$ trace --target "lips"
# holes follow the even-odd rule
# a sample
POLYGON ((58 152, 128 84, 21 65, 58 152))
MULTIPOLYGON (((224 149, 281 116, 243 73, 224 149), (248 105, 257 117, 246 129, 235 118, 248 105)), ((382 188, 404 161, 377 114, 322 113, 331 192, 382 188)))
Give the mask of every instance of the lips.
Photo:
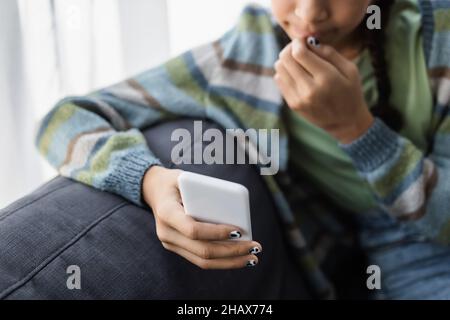
POLYGON ((324 32, 315 31, 311 32, 312 31, 306 31, 303 29, 299 28, 299 27, 292 24, 290 25, 291 29, 294 36, 300 38, 306 38, 311 36, 317 38, 321 38, 319 37, 323 36, 324 32))

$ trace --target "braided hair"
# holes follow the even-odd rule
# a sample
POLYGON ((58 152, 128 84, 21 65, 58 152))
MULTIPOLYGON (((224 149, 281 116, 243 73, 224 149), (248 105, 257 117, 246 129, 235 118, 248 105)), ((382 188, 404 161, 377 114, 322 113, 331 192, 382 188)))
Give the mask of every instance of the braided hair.
POLYGON ((385 40, 386 36, 385 31, 388 23, 390 12, 395 0, 377 0, 373 3, 381 8, 381 19, 382 25, 381 29, 368 30, 366 22, 368 17, 367 16, 362 25, 364 38, 363 37, 364 44, 369 50, 376 80, 378 92, 378 100, 375 105, 370 108, 373 115, 378 117, 384 121, 391 129, 398 132, 402 128, 403 124, 402 116, 399 111, 393 108, 389 101, 391 94, 391 84, 388 73, 388 66, 385 54, 385 40))

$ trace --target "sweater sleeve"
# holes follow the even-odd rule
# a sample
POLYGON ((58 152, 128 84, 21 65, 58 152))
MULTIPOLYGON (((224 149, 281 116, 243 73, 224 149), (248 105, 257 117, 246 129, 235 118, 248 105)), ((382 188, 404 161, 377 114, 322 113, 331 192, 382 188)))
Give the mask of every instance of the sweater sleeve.
POLYGON ((338 144, 350 157, 359 173, 370 185, 380 206, 394 217, 411 225, 426 238, 446 244, 450 243, 450 134, 445 132, 449 124, 450 118, 443 122, 436 135, 434 151, 427 157, 410 141, 393 131, 379 118, 375 118, 375 122, 365 134, 356 140, 348 144, 338 144))
POLYGON ((42 121, 36 140, 39 151, 60 174, 94 187, 120 195, 138 205, 144 205, 141 198, 141 186, 144 173, 153 165, 162 165, 147 145, 141 130, 163 120, 178 117, 206 118, 219 122, 223 126, 235 128, 245 123, 249 127, 274 128, 280 119, 272 113, 278 111, 282 101, 273 81, 273 64, 278 54, 278 47, 270 14, 266 9, 256 5, 249 5, 243 9, 234 27, 225 32, 219 39, 196 47, 168 61, 162 65, 146 71, 130 79, 81 97, 69 97, 58 102, 42 121))
MULTIPOLYGON (((159 66, 146 71, 130 79, 81 97, 68 97, 58 102, 42 121, 36 139, 36 144, 39 151, 60 174, 99 189, 117 194, 140 206, 144 206, 141 196, 142 179, 146 171, 153 165, 162 165, 149 148, 141 130, 161 121, 185 115, 196 117, 205 117, 205 103, 208 86, 200 87, 193 79, 193 59, 201 66, 210 65, 214 52, 211 45, 204 45, 174 58, 159 66)), ((206 79, 210 75, 203 73, 206 79)))

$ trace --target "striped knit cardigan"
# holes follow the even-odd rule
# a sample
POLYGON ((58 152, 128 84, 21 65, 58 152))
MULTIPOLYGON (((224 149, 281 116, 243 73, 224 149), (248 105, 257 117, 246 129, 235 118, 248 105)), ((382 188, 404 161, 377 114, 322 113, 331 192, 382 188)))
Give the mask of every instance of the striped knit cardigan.
MULTIPOLYGON (((141 184, 144 173, 152 165, 161 164, 148 147, 140 130, 165 119, 187 116, 213 120, 225 128, 260 128, 280 130, 280 170, 286 170, 288 155, 288 140, 287 130, 280 116, 284 101, 273 79, 275 62, 281 49, 277 39, 276 24, 270 12, 256 5, 250 5, 244 9, 235 27, 216 41, 200 46, 130 79, 81 97, 68 97, 59 102, 43 120, 36 141, 39 151, 63 175, 99 189, 119 194, 139 206, 144 206, 141 199, 141 184)), ((422 16, 425 56, 435 100, 433 123, 434 146, 429 154, 424 154, 407 139, 392 131, 378 118, 366 134, 348 145, 339 144, 352 160, 359 174, 369 182, 381 208, 420 231, 425 238, 447 244, 450 240, 450 116, 449 112, 450 90, 450 0, 419 0, 422 16)), ((296 223, 288 202, 274 176, 263 176, 274 198, 295 258, 318 297, 333 298, 333 289, 309 251, 303 235, 296 223)))

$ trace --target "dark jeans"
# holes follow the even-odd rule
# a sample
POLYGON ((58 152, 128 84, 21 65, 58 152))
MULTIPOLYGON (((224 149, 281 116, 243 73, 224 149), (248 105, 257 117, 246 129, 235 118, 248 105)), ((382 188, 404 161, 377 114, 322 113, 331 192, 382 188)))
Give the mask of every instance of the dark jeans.
MULTIPOLYGON (((263 251, 260 255, 260 262, 256 267, 233 270, 202 270, 179 256, 164 249, 156 235, 154 219, 150 210, 137 207, 120 197, 97 190, 65 178, 57 177, 32 194, 0 211, 0 299, 86 299, 96 298, 107 299, 220 299, 224 298, 279 299, 308 298, 302 278, 289 256, 272 199, 256 168, 249 165, 181 165, 179 168, 241 183, 250 190, 253 237, 262 244, 263 251), (79 265, 81 272, 81 289, 68 290, 66 283, 70 275, 65 272, 70 265, 79 265)), ((184 119, 156 125, 145 132, 151 150, 168 166, 173 166, 170 162, 171 148, 176 143, 170 141, 171 132, 177 128, 186 128, 193 132, 193 120, 184 119)), ((217 126, 203 122, 203 129, 217 126)))

